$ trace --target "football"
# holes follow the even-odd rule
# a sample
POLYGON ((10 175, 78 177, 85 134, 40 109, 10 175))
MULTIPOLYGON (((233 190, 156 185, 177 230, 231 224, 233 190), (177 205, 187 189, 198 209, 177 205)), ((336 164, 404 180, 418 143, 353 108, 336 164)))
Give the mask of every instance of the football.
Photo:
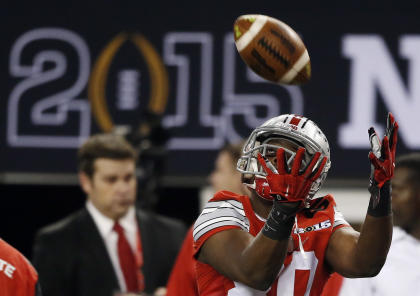
POLYGON ((262 77, 270 81, 281 84, 303 84, 309 81, 311 76, 311 68, 309 55, 305 45, 297 33, 289 26, 281 21, 269 16, 255 14, 243 15, 237 18, 234 24, 234 35, 236 47, 241 57, 248 66, 255 72, 262 77))

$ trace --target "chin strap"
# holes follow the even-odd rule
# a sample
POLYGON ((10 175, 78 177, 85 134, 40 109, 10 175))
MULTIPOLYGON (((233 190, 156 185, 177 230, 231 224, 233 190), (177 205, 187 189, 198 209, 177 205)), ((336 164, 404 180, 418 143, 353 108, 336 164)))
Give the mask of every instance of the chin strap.
POLYGON ((304 264, 305 264, 307 268, 309 268, 308 259, 306 254, 304 250, 302 240, 299 231, 298 223, 297 220, 297 216, 295 216, 295 226, 296 232, 298 236, 299 246, 299 250, 303 258, 304 264))

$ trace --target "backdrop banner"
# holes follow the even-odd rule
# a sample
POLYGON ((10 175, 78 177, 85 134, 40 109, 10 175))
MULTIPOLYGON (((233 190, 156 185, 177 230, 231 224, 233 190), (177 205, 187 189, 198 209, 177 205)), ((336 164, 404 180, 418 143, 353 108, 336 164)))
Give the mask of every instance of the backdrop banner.
POLYGON ((92 133, 111 131, 117 127, 137 132, 148 128, 145 123, 152 122, 151 128, 162 125, 157 131, 168 136, 166 146, 168 150, 164 172, 166 177, 204 177, 211 171, 217 151, 226 143, 239 141, 268 118, 284 113, 304 115, 315 121, 329 138, 332 156, 331 178, 368 179, 370 167, 367 155, 369 147, 368 128, 373 125, 382 136, 387 112, 392 111, 400 125, 398 154, 420 149, 420 31, 420 19, 415 10, 386 7, 359 9, 355 7, 312 7, 308 9, 285 7, 278 1, 268 1, 259 9, 255 1, 241 1, 241 8, 226 0, 223 6, 198 1, 181 4, 156 1, 135 1, 129 2, 92 0, 41 5, 38 1, 24 1, 1 11, 0 82, 0 173, 76 173, 76 149, 92 133), (263 80, 246 67, 235 48, 232 25, 238 16, 250 13, 267 14, 286 22, 300 34, 307 47, 312 62, 312 80, 304 86, 276 85, 263 80))

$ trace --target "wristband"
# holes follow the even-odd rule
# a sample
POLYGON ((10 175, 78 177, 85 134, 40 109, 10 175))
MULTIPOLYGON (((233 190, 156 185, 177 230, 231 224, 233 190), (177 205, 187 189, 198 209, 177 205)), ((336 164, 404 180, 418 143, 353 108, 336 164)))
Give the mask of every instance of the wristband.
POLYGON ((392 189, 390 183, 390 181, 386 181, 381 188, 376 188, 375 194, 372 192, 369 204, 367 213, 374 217, 381 217, 388 216, 392 213, 391 197, 391 193, 392 189))
POLYGON ((295 207, 285 206, 287 204, 274 201, 273 206, 268 217, 266 222, 261 232, 266 236, 274 240, 281 240, 289 238, 291 233, 292 228, 294 224, 294 219, 297 212, 299 208, 299 204, 295 207))

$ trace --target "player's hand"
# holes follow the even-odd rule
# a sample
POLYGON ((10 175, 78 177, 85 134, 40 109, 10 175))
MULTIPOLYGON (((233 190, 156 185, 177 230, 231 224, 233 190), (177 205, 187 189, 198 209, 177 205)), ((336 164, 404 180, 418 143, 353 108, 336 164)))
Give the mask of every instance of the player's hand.
POLYGON ((285 151, 282 147, 277 150, 277 169, 265 158, 260 153, 258 156, 258 160, 267 174, 266 179, 270 188, 270 192, 275 198, 275 200, 282 202, 296 202, 304 201, 308 194, 314 181, 318 179, 327 161, 327 157, 323 158, 319 165, 315 168, 321 154, 317 151, 310 162, 302 171, 300 169, 304 155, 305 149, 301 147, 296 153, 290 173, 287 165, 287 161, 285 157, 285 151))
POLYGON ((397 140, 398 124, 393 117, 392 113, 388 113, 387 122, 387 126, 383 140, 381 142, 372 126, 369 130, 369 137, 371 146, 371 150, 369 156, 372 166, 370 187, 374 186, 382 189, 384 183, 392 178, 394 173, 396 148, 397 140))

